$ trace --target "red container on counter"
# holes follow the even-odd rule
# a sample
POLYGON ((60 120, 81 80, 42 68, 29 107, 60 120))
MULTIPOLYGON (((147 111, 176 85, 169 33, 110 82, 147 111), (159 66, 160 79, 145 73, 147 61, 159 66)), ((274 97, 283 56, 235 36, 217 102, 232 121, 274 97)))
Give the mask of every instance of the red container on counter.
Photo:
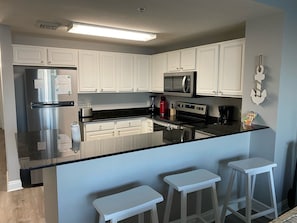
POLYGON ((162 95, 160 102, 160 117, 165 117, 167 110, 167 105, 166 98, 163 96, 162 95))

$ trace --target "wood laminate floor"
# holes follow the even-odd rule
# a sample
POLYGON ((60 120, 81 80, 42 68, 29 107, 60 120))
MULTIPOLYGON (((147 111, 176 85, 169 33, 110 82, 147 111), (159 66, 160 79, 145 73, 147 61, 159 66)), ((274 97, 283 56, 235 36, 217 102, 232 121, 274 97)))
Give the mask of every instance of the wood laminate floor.
MULTIPOLYGON (((4 137, 4 133, 2 129, 0 129, 0 223, 45 223, 44 213, 43 192, 43 187, 26 188, 26 189, 11 192, 7 192, 6 185, 6 159, 4 137)), ((226 218, 226 223, 241 223, 242 221, 235 217, 231 215, 226 218)), ((252 222, 255 223, 267 223, 270 221, 265 218, 260 218, 252 222)))

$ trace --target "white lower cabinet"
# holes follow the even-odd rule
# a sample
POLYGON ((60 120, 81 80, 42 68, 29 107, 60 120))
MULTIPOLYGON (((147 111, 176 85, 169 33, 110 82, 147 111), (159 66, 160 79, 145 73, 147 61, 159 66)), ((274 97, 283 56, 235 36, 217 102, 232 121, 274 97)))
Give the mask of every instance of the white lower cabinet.
POLYGON ((139 134, 151 132, 153 131, 153 122, 151 119, 145 118, 135 118, 131 119, 118 119, 111 121, 104 121, 89 123, 85 123, 84 126, 84 141, 87 141, 96 140, 120 136, 134 135, 139 134))
POLYGON ((84 126, 84 140, 87 141, 95 140, 113 137, 115 136, 114 123, 114 121, 101 121, 103 122, 85 123, 84 126))

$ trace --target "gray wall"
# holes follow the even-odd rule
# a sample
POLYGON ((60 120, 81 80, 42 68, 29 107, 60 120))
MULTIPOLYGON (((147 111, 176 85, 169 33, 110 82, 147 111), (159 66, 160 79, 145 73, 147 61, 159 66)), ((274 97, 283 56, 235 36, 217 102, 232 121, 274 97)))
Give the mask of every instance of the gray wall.
POLYGON ((296 29, 297 25, 297 14, 296 16, 297 5, 296 1, 277 1, 257 0, 260 2, 278 7, 284 10, 284 15, 278 14, 246 21, 246 49, 244 98, 242 106, 243 112, 247 110, 253 110, 259 113, 261 118, 259 122, 271 126, 272 130, 264 139, 271 142, 269 147, 253 147, 255 141, 264 140, 256 137, 251 138, 251 143, 250 156, 263 156, 275 161, 278 166, 275 172, 276 179, 276 189, 278 201, 286 201, 288 189, 291 187, 296 158, 296 134, 297 128, 296 124, 297 104, 295 101, 297 90, 297 66, 296 62, 297 54, 297 44, 296 46, 297 33, 296 29), (260 53, 264 56, 264 64, 267 69, 267 76, 264 83, 264 87, 268 92, 267 100, 259 106, 254 105, 249 98, 250 90, 254 84, 253 78, 255 66, 257 65, 257 57, 260 53))
POLYGON ((12 58, 11 35, 9 27, 4 26, 0 24, 0 42, 1 58, 0 67, 2 76, 2 80, 1 85, 2 92, 3 112, 3 119, 5 139, 6 154, 8 178, 8 190, 18 189, 21 185, 19 174, 19 166, 17 152, 16 147, 15 134, 17 131, 15 102, 14 83, 13 75, 12 58))

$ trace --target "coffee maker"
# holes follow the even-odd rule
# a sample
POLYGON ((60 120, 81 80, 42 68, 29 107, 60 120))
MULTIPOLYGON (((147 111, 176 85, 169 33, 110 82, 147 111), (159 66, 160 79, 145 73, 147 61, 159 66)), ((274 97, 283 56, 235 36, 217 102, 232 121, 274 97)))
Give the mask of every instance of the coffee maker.
POLYGON ((219 124, 226 125, 226 124, 230 124, 232 120, 233 116, 233 112, 234 108, 233 106, 222 105, 224 106, 218 106, 219 114, 220 115, 218 120, 219 124))

